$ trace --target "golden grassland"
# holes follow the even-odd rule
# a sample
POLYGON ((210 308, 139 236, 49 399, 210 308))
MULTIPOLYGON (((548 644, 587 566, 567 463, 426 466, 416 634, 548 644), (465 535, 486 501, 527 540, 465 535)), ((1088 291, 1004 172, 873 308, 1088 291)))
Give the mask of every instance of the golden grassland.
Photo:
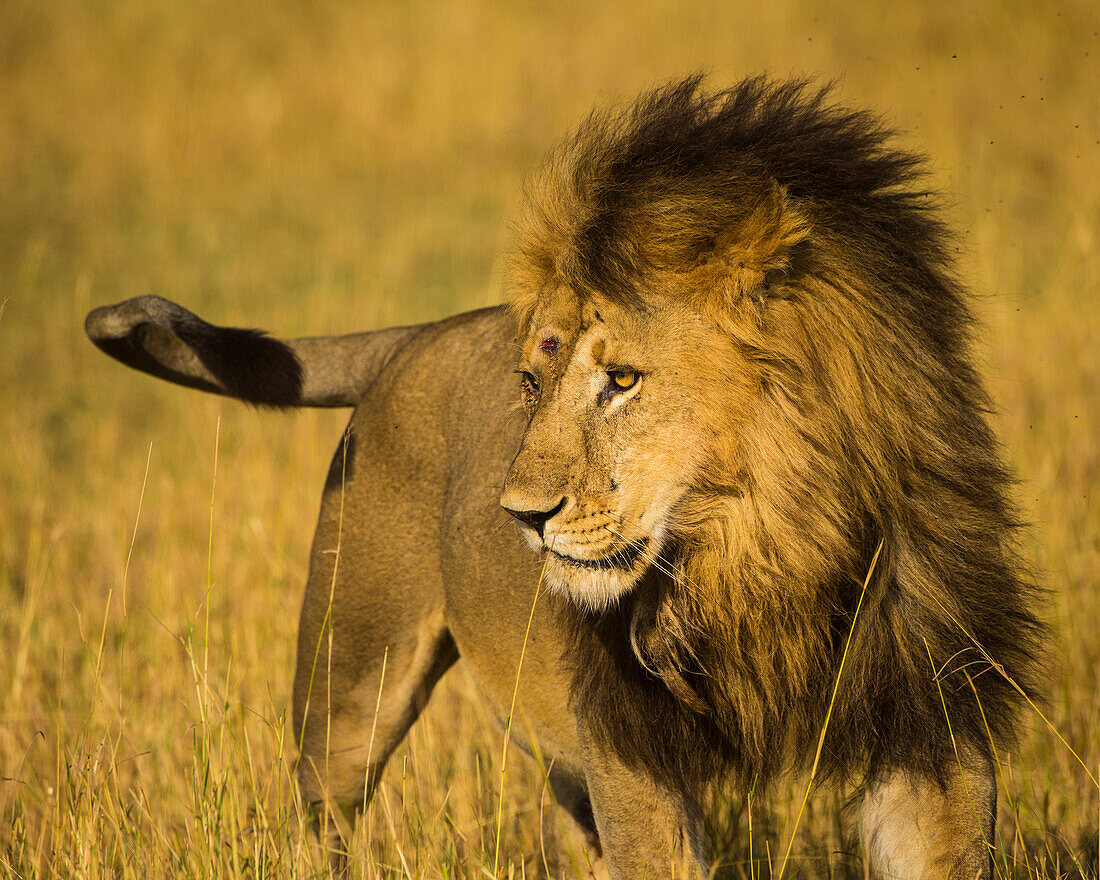
MULTIPOLYGON (((152 292, 176 299, 214 321, 264 327, 284 335, 324 334, 429 319, 498 300, 495 270, 524 170, 592 105, 703 67, 718 84, 758 71, 836 77, 843 102, 876 108, 903 131, 902 142, 931 156, 932 178, 960 235, 960 270, 974 289, 983 326, 978 352, 999 407, 998 423, 1031 529, 1025 547, 1050 590, 1051 660, 1046 722, 1033 714, 1018 750, 1002 752, 998 873, 1015 877, 1096 876, 1100 761, 1100 153, 1100 16, 1092 3, 861 1, 844 7, 817 0, 681 5, 648 0, 560 3, 279 1, 246 5, 158 0, 10 0, 0 5, 0 873, 10 877, 314 876, 323 873, 292 788, 294 745, 288 714, 296 617, 320 486, 345 415, 331 412, 267 413, 170 387, 111 364, 82 337, 82 317, 91 306, 152 292)), ((393 761, 356 838, 353 877, 492 877, 503 731, 483 710, 459 665, 393 761)), ((535 762, 516 757, 504 778, 500 877, 577 876, 583 863, 535 762)), ((787 843, 806 780, 793 780, 760 801, 722 801, 714 811, 714 847, 728 877, 765 877, 787 843)), ((813 794, 798 829, 787 877, 865 876, 859 839, 845 831, 844 792, 813 794)))

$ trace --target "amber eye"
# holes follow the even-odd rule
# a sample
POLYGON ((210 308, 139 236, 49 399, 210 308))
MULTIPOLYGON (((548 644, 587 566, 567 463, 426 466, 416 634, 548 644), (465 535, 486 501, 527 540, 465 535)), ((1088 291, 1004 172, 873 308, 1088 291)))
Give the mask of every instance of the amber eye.
POLYGON ((622 391, 628 390, 633 387, 638 381, 640 377, 639 373, 635 371, 615 370, 609 372, 610 379, 612 384, 617 390, 622 391))

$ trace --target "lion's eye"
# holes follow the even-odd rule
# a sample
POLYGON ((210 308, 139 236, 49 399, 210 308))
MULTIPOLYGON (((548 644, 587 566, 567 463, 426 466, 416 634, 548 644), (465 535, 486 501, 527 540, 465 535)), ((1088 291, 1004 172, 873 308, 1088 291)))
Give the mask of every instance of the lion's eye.
POLYGON ((624 391, 628 390, 636 385, 640 377, 639 373, 635 371, 615 370, 609 372, 611 383, 616 390, 620 391, 624 391))

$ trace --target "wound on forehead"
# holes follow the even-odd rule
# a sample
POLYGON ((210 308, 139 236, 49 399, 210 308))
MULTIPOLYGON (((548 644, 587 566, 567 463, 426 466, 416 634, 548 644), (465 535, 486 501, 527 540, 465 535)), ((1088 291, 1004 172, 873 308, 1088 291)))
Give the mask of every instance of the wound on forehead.
POLYGON ((560 347, 560 340, 556 335, 550 334, 542 338, 539 344, 539 349, 544 353, 551 356, 557 353, 560 347))

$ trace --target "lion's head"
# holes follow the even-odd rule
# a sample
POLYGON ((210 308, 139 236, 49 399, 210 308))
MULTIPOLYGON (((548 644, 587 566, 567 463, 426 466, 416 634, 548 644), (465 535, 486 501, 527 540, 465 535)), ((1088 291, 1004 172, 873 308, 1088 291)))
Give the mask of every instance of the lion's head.
MULTIPOLYGON (((1036 625, 1011 541, 1015 524, 994 439, 984 418, 989 405, 968 353, 969 314, 950 268, 948 241, 927 194, 915 186, 920 162, 889 146, 889 134, 870 115, 829 107, 826 92, 754 79, 709 96, 696 77, 649 94, 624 112, 592 115, 550 159, 528 188, 509 279, 521 338, 521 393, 529 424, 501 497, 535 547, 546 552, 549 584, 608 631, 608 638, 575 647, 577 704, 596 704, 608 662, 621 678, 630 658, 637 662, 640 700, 668 700, 668 737, 704 736, 704 749, 749 778, 765 775, 817 736, 846 630, 876 549, 882 549, 849 660, 852 686, 838 696, 827 768, 840 772, 883 761, 941 769, 945 759, 944 710, 929 670, 991 656, 1020 683, 1028 678, 1036 625)), ((1003 675, 972 676, 998 732, 1008 732, 1015 694, 1003 675)), ((652 724, 652 715, 631 719, 622 699, 591 722, 628 753, 633 729, 652 724)), ((976 702, 954 691, 950 722, 980 747, 986 734, 976 702)))
POLYGON ((684 303, 665 279, 653 278, 644 309, 562 283, 541 296, 531 316, 521 364, 523 402, 531 422, 506 484, 504 503, 524 524, 524 530, 537 548, 548 548, 548 583, 581 605, 601 610, 632 588, 647 568, 668 565, 670 543, 685 538, 700 502, 734 486, 717 487, 714 478, 739 472, 732 462, 741 453, 730 445, 751 402, 752 376, 728 334, 684 303))

